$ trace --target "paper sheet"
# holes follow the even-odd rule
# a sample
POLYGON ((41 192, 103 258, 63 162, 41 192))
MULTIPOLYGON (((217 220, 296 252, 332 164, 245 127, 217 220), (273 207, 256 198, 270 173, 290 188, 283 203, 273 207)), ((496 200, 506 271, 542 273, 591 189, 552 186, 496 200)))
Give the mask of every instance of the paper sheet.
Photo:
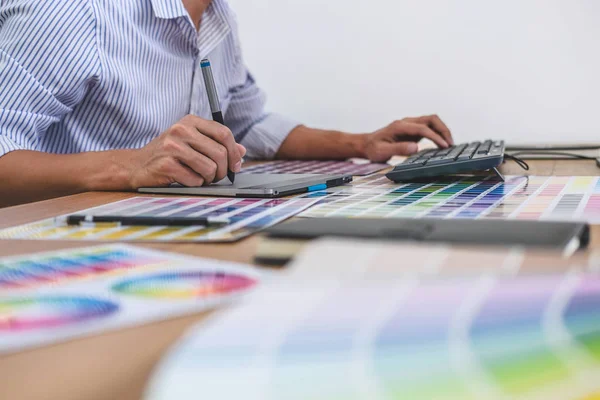
POLYGON ((102 226, 92 227, 59 225, 54 218, 15 227, 0 230, 0 239, 78 240, 98 241, 181 242, 230 242, 243 238, 295 215, 312 205, 317 199, 302 198, 286 199, 257 199, 158 197, 136 197, 77 212, 71 214, 147 216, 196 217, 216 216, 229 218, 234 222, 228 226, 215 227, 198 226, 182 227, 156 226, 152 227, 130 226, 102 226))
POLYGON ((595 273, 596 257, 566 261, 553 254, 529 254, 517 249, 468 252, 444 247, 404 246, 349 242, 323 241, 307 249, 292 266, 287 276, 267 283, 243 304, 195 328, 171 353, 161 365, 147 391, 147 400, 196 399, 199 393, 208 398, 233 399, 559 399, 592 399, 600 395, 600 277, 595 273))
POLYGON ((185 256, 124 245, 100 246, 36 254, 29 256, 0 258, 0 352, 9 352, 130 326, 207 310, 230 303, 249 293, 258 284, 259 274, 249 266, 185 256))
POLYGON ((578 220, 593 223, 600 223, 600 177, 586 176, 506 176, 506 183, 490 177, 451 177, 428 183, 411 183, 395 184, 380 174, 355 180, 352 187, 333 188, 323 191, 310 194, 312 198, 321 198, 320 203, 304 212, 299 216, 316 218, 323 217, 405 218, 440 218, 545 220, 568 221, 578 220))

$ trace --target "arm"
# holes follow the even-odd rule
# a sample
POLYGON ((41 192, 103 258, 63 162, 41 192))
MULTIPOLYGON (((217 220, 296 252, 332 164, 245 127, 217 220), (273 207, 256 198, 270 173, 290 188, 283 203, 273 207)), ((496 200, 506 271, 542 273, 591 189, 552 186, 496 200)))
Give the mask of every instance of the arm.
POLYGON ((18 150, 10 153, 0 158, 0 207, 73 194, 91 190, 126 190, 131 188, 128 182, 125 165, 129 155, 130 151, 113 151, 67 155, 50 154, 36 151, 18 150))
POLYGON ((50 125, 59 122, 76 107, 101 75, 102 68, 95 48, 94 14, 88 1, 58 0, 43 2, 36 0, 24 0, 27 6, 0 5, 0 18, 3 22, 0 31, 0 207, 91 190, 132 190, 144 186, 162 186, 177 182, 187 186, 197 186, 223 179, 229 166, 238 173, 245 149, 235 143, 230 130, 217 123, 192 116, 185 117, 142 149, 84 153, 69 155, 49 154, 37 151, 40 138, 46 134, 50 125))
MULTIPOLYGON (((375 132, 366 134, 354 134, 309 128, 289 119, 276 114, 265 112, 266 98, 244 65, 242 55, 238 53, 235 58, 238 63, 235 67, 238 75, 245 77, 230 93, 233 97, 224 120, 231 128, 237 140, 248 148, 249 157, 257 159, 334 159, 341 160, 353 157, 365 158, 377 162, 385 162, 394 155, 409 155, 418 151, 417 142, 424 138, 428 138, 442 148, 453 144, 452 135, 444 123, 435 115, 416 118, 407 118, 393 123, 375 132)), ((236 28, 232 37, 236 44, 232 47, 239 52, 240 46, 236 28)))
POLYGON ((50 154, 36 151, 22 150, 13 151, 0 158, 0 207, 45 199, 88 191, 126 191, 149 186, 167 186, 175 182, 188 186, 199 186, 223 179, 226 175, 228 166, 238 173, 241 168, 241 159, 246 151, 244 147, 235 143, 232 133, 229 129, 213 121, 204 120, 198 117, 189 115, 181 120, 141 149, 92 152, 64 155, 50 154))
POLYGON ((424 138, 430 139, 440 147, 445 148, 453 144, 452 135, 444 123, 435 115, 416 118, 408 118, 394 122, 376 132, 364 134, 352 134, 335 131, 322 130, 299 126, 292 130, 284 141, 276 154, 276 158, 283 159, 307 159, 320 160, 329 159, 342 160, 354 157, 365 158, 375 162, 385 162, 395 155, 411 155, 418 151, 417 142, 424 138))

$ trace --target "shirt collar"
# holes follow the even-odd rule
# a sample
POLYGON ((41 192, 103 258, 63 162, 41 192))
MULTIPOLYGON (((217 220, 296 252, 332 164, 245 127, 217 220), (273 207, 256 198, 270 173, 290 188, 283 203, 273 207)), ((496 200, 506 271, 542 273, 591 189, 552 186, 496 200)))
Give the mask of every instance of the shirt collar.
POLYGON ((231 31, 233 15, 225 0, 213 0, 212 2, 205 12, 202 17, 198 39, 198 47, 201 56, 207 56, 231 31))
MULTIPOLYGON (((233 14, 225 0, 213 0, 203 15, 197 42, 198 50, 202 56, 206 56, 230 33, 232 24, 233 14)), ((189 17, 188 13, 183 4, 182 0, 151 0, 152 6, 156 17, 166 19, 174 19, 182 17, 189 17)))
POLYGON ((182 0, 150 0, 152 5, 153 10, 156 17, 166 19, 173 19, 189 15, 183 4, 182 0))

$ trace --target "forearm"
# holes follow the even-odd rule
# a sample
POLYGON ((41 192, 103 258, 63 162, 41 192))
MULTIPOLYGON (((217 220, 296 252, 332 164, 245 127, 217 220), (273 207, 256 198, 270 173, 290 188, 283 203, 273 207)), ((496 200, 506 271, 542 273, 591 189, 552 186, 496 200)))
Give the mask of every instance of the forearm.
POLYGON ((314 129, 303 126, 297 126, 288 136, 282 144, 275 157, 278 159, 342 160, 354 157, 365 157, 365 134, 350 134, 337 131, 333 131, 314 129))
POLYGON ((59 155, 33 151, 20 150, 12 152, 0 157, 0 207, 40 200, 95 190, 131 190, 126 162, 131 156, 131 150, 123 150, 99 152, 92 152, 68 155, 59 155))

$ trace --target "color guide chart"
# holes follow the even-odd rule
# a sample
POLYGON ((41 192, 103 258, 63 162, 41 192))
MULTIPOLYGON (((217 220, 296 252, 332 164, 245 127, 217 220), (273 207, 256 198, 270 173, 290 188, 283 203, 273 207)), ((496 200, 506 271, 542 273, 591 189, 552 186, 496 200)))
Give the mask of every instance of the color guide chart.
POLYGON ((112 302, 82 297, 31 297, 29 298, 19 298, 11 300, 0 300, 0 342, 2 333, 20 333, 75 324, 110 315, 118 310, 118 305, 112 302))
MULTIPOLYGON (((200 327, 165 360, 149 389, 148 400, 195 399, 200 388, 206 397, 258 399, 512 399, 596 399, 600 392, 600 275, 591 272, 571 270, 565 264, 562 272, 535 275, 519 274, 517 270, 495 265, 502 273, 449 275, 432 270, 433 263, 441 270, 451 270, 453 263, 459 264, 460 254, 423 246, 419 250, 405 246, 411 256, 397 259, 397 271, 380 269, 384 254, 378 248, 355 242, 343 247, 329 242, 311 255, 298 260, 292 267, 296 271, 311 269, 315 259, 321 259, 329 267, 323 276, 292 273, 288 280, 272 285, 267 283, 249 301, 230 311, 222 318, 200 327), (327 254, 341 251, 342 264, 336 264, 335 257, 327 254)), ((470 259, 490 256, 482 251, 471 254, 470 259)))
POLYGON ((335 175, 342 174, 347 175, 362 176, 374 173, 390 167, 388 164, 364 163, 357 163, 341 161, 274 161, 242 168, 241 173, 252 173, 256 174, 260 173, 279 174, 320 174, 335 175))
POLYGON ((229 303, 253 289, 258 282, 258 276, 250 267, 155 251, 123 245, 108 245, 14 257, 0 258, 0 353, 12 351, 147 322, 206 310, 229 303))
POLYGON ((314 198, 321 197, 320 203, 300 215, 304 217, 422 218, 464 218, 468 219, 487 218, 529 220, 579 220, 594 223, 600 223, 600 178, 588 176, 561 177, 555 176, 506 176, 506 182, 487 177, 449 178, 435 182, 394 184, 382 176, 377 175, 356 180, 352 188, 333 189, 308 195, 314 198))
POLYGON ((117 241, 142 241, 209 242, 228 242, 237 240, 275 224, 297 214, 313 204, 317 199, 304 198, 284 199, 242 199, 220 198, 181 198, 135 197, 129 199, 73 213, 78 214, 144 216, 197 217, 227 217, 233 222, 227 226, 209 227, 204 226, 182 227, 160 226, 156 227, 103 225, 91 226, 68 226, 53 219, 49 219, 0 231, 0 239, 78 240, 117 241))
POLYGON ((176 273, 172 273, 160 274, 133 279, 121 282, 113 287, 114 291, 126 295, 159 299, 185 299, 206 297, 216 294, 225 294, 242 290, 249 288, 257 283, 254 279, 242 275, 226 274, 218 272, 210 272, 196 271, 198 272, 176 273))

